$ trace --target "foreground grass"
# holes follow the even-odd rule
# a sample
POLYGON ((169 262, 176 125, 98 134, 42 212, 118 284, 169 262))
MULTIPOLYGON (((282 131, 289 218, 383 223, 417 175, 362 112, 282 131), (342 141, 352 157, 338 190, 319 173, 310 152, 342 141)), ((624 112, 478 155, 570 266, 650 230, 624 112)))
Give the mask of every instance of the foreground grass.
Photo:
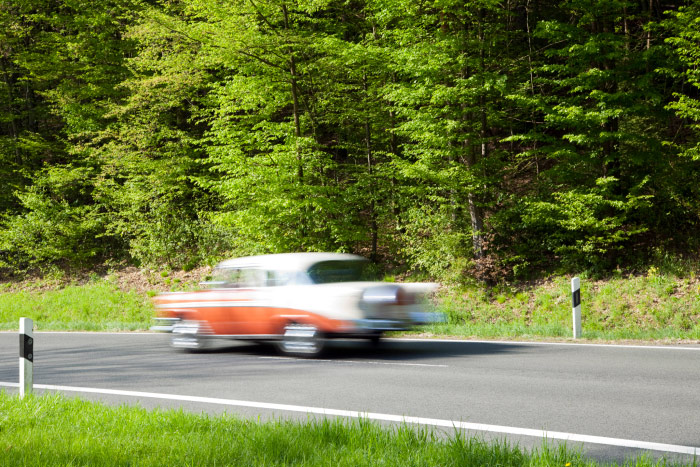
MULTIPOLYGON (((503 442, 489 442, 456 434, 446 439, 428 430, 411 427, 387 428, 366 420, 352 421, 322 419, 305 422, 278 421, 262 423, 228 416, 193 415, 180 411, 147 410, 128 406, 114 407, 56 395, 32 396, 22 400, 2 392, 0 396, 0 455, 3 465, 43 466, 56 465, 209 465, 264 466, 287 465, 328 466, 558 466, 593 466, 602 465, 562 446, 552 448, 544 447, 530 452, 503 442)), ((629 460, 625 465, 636 466, 670 465, 663 461, 656 463, 646 457, 629 460)))

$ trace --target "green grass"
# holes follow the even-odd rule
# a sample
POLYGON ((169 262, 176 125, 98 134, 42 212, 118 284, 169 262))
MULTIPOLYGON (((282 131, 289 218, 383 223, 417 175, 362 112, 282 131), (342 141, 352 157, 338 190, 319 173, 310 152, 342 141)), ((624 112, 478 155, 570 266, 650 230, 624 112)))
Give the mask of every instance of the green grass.
MULTIPOLYGON (((614 277, 604 280, 582 279, 582 315, 584 340, 700 340, 700 280, 692 270, 661 272, 652 266, 646 274, 627 277, 614 277)), ((568 338, 572 335, 570 277, 559 276, 544 282, 529 286, 502 285, 494 287, 475 285, 446 288, 439 297, 437 308, 448 316, 448 322, 423 328, 418 332, 436 335, 483 338, 515 338, 519 339, 568 338)), ((8 291, 0 292, 0 330, 16 330, 20 316, 33 318, 38 330, 145 330, 149 328, 154 311, 148 295, 120 290, 113 280, 97 278, 83 285, 71 285, 40 290, 8 291)))
POLYGON ((91 331, 140 330, 148 329, 153 315, 153 307, 148 297, 132 292, 120 291, 117 286, 108 280, 97 280, 84 285, 70 285, 59 289, 43 291, 20 291, 0 293, 0 330, 17 330, 20 317, 33 318, 37 330, 87 330, 91 331))
MULTIPOLYGON (((683 278, 672 274, 662 274, 652 267, 648 274, 623 278, 616 277, 605 280, 588 280, 583 278, 581 282, 583 338, 613 340, 675 340, 679 339, 700 340, 700 282, 692 275, 683 278)), ((570 278, 558 277, 547 282, 528 288, 502 286, 491 288, 472 286, 443 291, 437 308, 448 316, 448 323, 425 327, 422 331, 438 335, 447 335, 498 338, 570 337, 572 333, 570 278)))
MULTIPOLYGON (((24 399, 2 392, 0 396, 0 459, 3 465, 41 466, 100 465, 199 465, 266 466, 289 465, 312 466, 589 466, 602 465, 560 445, 551 448, 544 444, 539 449, 528 451, 502 441, 490 442, 456 433, 448 438, 427 429, 405 426, 390 428, 365 420, 318 419, 305 422, 279 421, 261 423, 226 415, 216 416, 190 414, 182 411, 147 410, 128 406, 112 407, 75 398, 69 399, 59 395, 30 396, 24 399)), ((671 465, 663 461, 655 462, 647 457, 629 459, 625 465, 636 466, 671 465)))

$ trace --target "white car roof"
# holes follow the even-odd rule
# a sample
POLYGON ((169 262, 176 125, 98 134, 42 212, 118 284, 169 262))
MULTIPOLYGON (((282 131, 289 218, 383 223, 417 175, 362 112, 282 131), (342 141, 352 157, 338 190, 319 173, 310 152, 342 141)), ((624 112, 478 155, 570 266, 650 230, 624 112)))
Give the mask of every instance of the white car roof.
POLYGON ((244 257, 226 260, 217 265, 218 268, 257 268, 273 270, 285 270, 289 271, 304 270, 308 270, 313 264, 326 261, 346 261, 350 260, 355 261, 367 259, 360 256, 351 254, 339 253, 306 252, 304 253, 286 253, 244 257))

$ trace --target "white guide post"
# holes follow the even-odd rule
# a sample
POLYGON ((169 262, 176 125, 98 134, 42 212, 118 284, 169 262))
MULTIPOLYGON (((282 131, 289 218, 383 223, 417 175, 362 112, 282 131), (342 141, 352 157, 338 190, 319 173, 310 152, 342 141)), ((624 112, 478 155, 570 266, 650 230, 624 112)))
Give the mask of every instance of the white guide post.
POLYGON ((31 394, 33 390, 33 340, 33 320, 29 318, 20 318, 20 328, 19 332, 20 348, 19 365, 20 377, 19 386, 20 398, 24 398, 25 394, 31 394))
POLYGON ((572 302, 573 328, 573 336, 575 339, 581 337, 581 305, 580 284, 580 280, 577 276, 571 280, 572 302))

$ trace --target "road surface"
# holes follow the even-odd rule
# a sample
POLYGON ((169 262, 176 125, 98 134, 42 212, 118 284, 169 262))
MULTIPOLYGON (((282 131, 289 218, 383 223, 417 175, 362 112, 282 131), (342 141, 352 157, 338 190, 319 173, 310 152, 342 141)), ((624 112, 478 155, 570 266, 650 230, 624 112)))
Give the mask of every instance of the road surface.
MULTIPOLYGON (((430 426, 451 433, 455 426, 488 439, 505 439, 526 447, 540 447, 543 435, 553 440, 568 439, 567 445, 598 459, 619 461, 642 452, 683 461, 692 461, 692 448, 700 448, 700 346, 666 347, 463 341, 387 340, 378 349, 360 342, 334 342, 326 358, 308 360, 279 357, 272 347, 227 342, 207 353, 184 353, 168 348, 168 335, 145 333, 61 333, 35 332, 34 382, 38 390, 60 390, 68 394, 115 403, 137 403, 146 407, 181 407, 195 411, 235 413, 247 417, 304 419, 321 416, 353 416, 357 411, 386 424, 398 419, 430 426)), ((18 334, 0 332, 0 388, 15 393, 18 380, 18 334)))

